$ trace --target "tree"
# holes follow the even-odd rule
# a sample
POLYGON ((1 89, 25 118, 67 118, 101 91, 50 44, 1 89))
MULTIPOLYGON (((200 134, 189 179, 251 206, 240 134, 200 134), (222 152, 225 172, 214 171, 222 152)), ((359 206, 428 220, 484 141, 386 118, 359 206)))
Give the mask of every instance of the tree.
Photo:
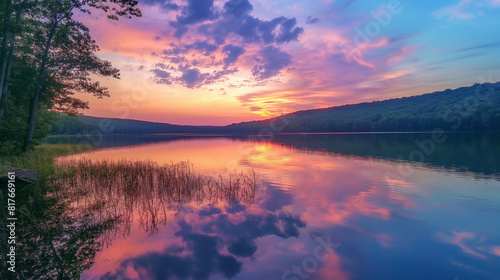
POLYGON ((8 89, 14 55, 17 33, 22 26, 21 23, 23 12, 33 6, 36 1, 23 0, 22 2, 13 5, 12 0, 8 0, 4 11, 3 32, 1 49, 0 54, 0 119, 3 117, 5 105, 7 98, 8 89), (16 16, 14 24, 10 21, 13 15, 14 11, 16 16))
POLYGON ((73 90, 81 90, 92 93, 100 97, 107 96, 107 89, 92 81, 89 76, 93 73, 118 78, 118 70, 111 67, 110 63, 100 59, 94 54, 98 49, 96 43, 91 39, 86 27, 72 18, 75 10, 90 14, 90 9, 96 9, 105 12, 110 19, 117 20, 119 16, 142 16, 140 11, 136 6, 138 1, 130 0, 112 0, 111 3, 105 0, 50 0, 45 3, 41 13, 40 21, 46 29, 42 51, 33 95, 31 99, 28 123, 28 129, 23 148, 24 152, 30 149, 32 143, 37 109, 44 83, 50 80, 58 80, 58 91, 50 91, 52 95, 46 95, 48 103, 69 106, 59 108, 63 110, 73 108, 85 108, 86 104, 70 96, 74 93, 73 90), (58 66, 60 70, 51 67, 58 66), (69 50, 71 53, 62 53, 69 50), (68 79, 68 82, 63 79, 68 79))
POLYGON ((4 7, 2 7, 4 12, 2 26, 3 24, 2 33, 3 33, 2 38, 0 56, 0 100, 2 99, 3 87, 4 82, 7 63, 8 44, 9 34, 11 24, 10 24, 12 12, 12 0, 7 0, 4 7))
POLYGON ((88 104, 73 96, 78 92, 85 92, 101 98, 109 95, 107 88, 92 80, 92 75, 109 76, 119 79, 119 71, 111 66, 110 62, 100 59, 96 54, 98 47, 91 37, 88 28, 73 18, 73 12, 90 14, 90 10, 98 10, 112 20, 125 16, 130 18, 141 15, 140 9, 136 8, 137 2, 130 0, 48 0, 42 1, 34 0, 3 0, 0 5, 0 30, 2 30, 0 58, 0 148, 5 143, 11 143, 27 151, 34 140, 45 137, 48 132, 47 128, 55 118, 55 112, 64 112, 72 115, 77 114, 78 110, 88 108, 88 104))
MULTIPOLYGON (((29 104, 34 87, 34 82, 36 75, 36 69, 31 66, 32 59, 24 55, 14 58, 12 65, 13 70, 9 90, 12 94, 6 95, 4 117, 0 119, 0 147, 7 147, 7 151, 14 152, 21 150, 27 127, 26 119, 28 118, 28 109, 26 104, 29 104)), ((38 109, 34 133, 34 139, 43 139, 51 130, 51 124, 57 117, 57 113, 48 111, 46 104, 42 103, 38 109)))

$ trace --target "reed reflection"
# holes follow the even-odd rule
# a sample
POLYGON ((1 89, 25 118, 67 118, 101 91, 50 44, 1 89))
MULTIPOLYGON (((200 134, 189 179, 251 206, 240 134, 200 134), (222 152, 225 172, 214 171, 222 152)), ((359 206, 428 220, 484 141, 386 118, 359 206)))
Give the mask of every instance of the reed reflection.
POLYGON ((221 175, 216 178, 195 173, 191 165, 187 162, 183 162, 162 166, 155 162, 147 161, 92 161, 87 159, 60 161, 57 178, 54 182, 67 196, 71 206, 75 211, 85 215, 90 215, 100 221, 112 219, 121 221, 124 234, 129 231, 135 215, 139 218, 140 225, 148 232, 153 233, 157 231, 158 227, 166 224, 169 211, 176 210, 179 206, 190 203, 216 205, 221 202, 231 205, 235 203, 246 205, 251 204, 254 200, 257 181, 257 175, 253 170, 247 173, 234 173, 225 178, 221 175))
POLYGON ((24 222, 20 230, 20 257, 18 275, 20 279, 81 279, 83 271, 90 269, 103 250, 108 247, 118 238, 127 236, 134 224, 139 225, 149 235, 154 234, 167 223, 167 218, 177 215, 179 209, 185 205, 224 205, 229 208, 235 205, 242 207, 253 203, 257 186, 257 174, 252 171, 225 176, 211 177, 195 173, 192 166, 186 162, 161 166, 155 162, 109 161, 82 160, 59 160, 57 173, 49 183, 53 188, 50 193, 40 195, 36 186, 31 186, 20 193, 22 200, 31 201, 23 211, 24 222))

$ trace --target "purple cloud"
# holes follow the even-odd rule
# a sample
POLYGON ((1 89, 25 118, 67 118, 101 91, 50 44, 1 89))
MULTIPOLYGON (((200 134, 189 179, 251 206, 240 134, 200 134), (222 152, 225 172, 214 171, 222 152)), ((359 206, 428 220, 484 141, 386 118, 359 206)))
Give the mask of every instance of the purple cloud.
POLYGON ((214 13, 213 0, 188 0, 188 5, 181 8, 181 14, 177 16, 176 21, 170 22, 170 25, 176 29, 175 36, 180 37, 189 30, 187 26, 192 24, 197 23, 216 18, 217 15, 214 13))
POLYGON ((277 48, 273 46, 267 46, 259 52, 259 60, 263 63, 258 65, 253 68, 252 73, 256 78, 261 79, 266 79, 277 75, 280 71, 291 63, 291 56, 287 53, 281 51, 277 48))
POLYGON ((227 56, 224 60, 225 65, 228 65, 236 62, 239 56, 241 56, 244 52, 245 54, 245 49, 241 47, 229 44, 229 45, 224 46, 223 50, 227 55, 227 56))
MULTIPOLYGON (((155 81, 160 84, 166 84, 170 85, 172 83, 170 77, 171 79, 171 75, 169 72, 159 69, 154 69, 150 71, 153 72, 155 76, 155 81)), ((160 67, 165 65, 160 63, 156 65, 160 67)))
POLYGON ((204 79, 204 76, 205 75, 201 74, 199 70, 195 68, 190 68, 192 69, 186 69, 183 73, 180 79, 183 81, 188 88, 193 88, 199 86, 204 79))
POLYGON ((229 35, 234 34, 238 35, 243 38, 246 43, 258 43, 273 44, 271 43, 281 44, 297 40, 300 34, 304 32, 303 28, 296 26, 297 22, 295 18, 278 17, 271 20, 267 21, 251 16, 250 13, 253 9, 253 7, 248 0, 229 0, 224 6, 221 16, 216 22, 209 24, 200 27, 200 31, 210 35, 217 43, 222 44, 229 35))
POLYGON ((275 76, 285 67, 291 63, 291 56, 281 50, 276 46, 297 40, 304 31, 302 27, 298 27, 296 19, 282 16, 267 20, 262 20, 249 14, 254 10, 252 4, 247 0, 229 0, 219 9, 215 8, 213 0, 188 0, 187 5, 180 7, 177 18, 169 24, 174 28, 174 36, 190 42, 170 43, 170 49, 163 50, 163 62, 170 64, 166 69, 173 70, 171 81, 179 82, 189 88, 197 88, 203 85, 209 85, 221 80, 226 76, 239 71, 238 68, 227 69, 229 65, 234 65, 246 51, 246 45, 251 44, 260 46, 261 50, 258 54, 260 60, 257 65, 246 65, 256 79, 263 80, 275 76), (203 54, 206 58, 198 56, 196 52, 203 54), (232 43, 225 43, 228 39, 232 43), (234 42, 238 42, 237 46, 234 42))
POLYGON ((314 24, 320 22, 320 19, 316 17, 314 17, 311 15, 312 16, 308 16, 306 22, 306 23, 310 24, 314 24))
POLYGON ((179 6, 171 0, 144 0, 140 1, 140 4, 152 6, 155 5, 159 5, 161 11, 166 12, 170 11, 171 10, 178 10, 179 8, 179 6))
POLYGON ((187 49, 194 49, 200 51, 204 51, 205 53, 203 54, 207 55, 211 54, 213 52, 218 49, 218 46, 213 44, 208 43, 208 40, 204 40, 206 41, 198 41, 193 44, 187 45, 184 47, 187 49))

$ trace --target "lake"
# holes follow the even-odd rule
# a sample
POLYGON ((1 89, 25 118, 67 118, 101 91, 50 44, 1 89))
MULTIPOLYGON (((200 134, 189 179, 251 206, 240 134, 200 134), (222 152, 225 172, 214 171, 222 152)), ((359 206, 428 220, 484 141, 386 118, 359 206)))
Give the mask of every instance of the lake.
MULTIPOLYGON (((471 133, 436 135, 425 133, 406 134, 295 134, 270 137, 175 135, 134 135, 106 136, 99 140, 100 149, 67 157, 61 160, 85 158, 95 161, 124 159, 156 162, 161 165, 187 161, 196 172, 207 176, 226 177, 249 172, 257 174, 257 186, 251 201, 219 199, 209 201, 190 199, 167 206, 162 202, 162 211, 145 211, 155 207, 160 199, 151 195, 140 197, 134 206, 121 213, 126 204, 116 203, 114 209, 120 213, 121 222, 102 233, 92 237, 101 247, 82 274, 83 279, 367 279, 499 279, 500 270, 500 140, 499 134, 475 134, 471 133)), ((82 142, 80 137, 53 137, 46 140, 51 143, 82 142)), ((86 207, 96 196, 87 196, 81 201, 73 201, 77 207, 86 207)))

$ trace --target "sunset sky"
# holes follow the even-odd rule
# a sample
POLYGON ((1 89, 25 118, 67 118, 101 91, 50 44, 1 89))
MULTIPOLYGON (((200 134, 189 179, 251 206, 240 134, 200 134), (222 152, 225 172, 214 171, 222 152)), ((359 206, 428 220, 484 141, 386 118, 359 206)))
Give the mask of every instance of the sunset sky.
POLYGON ((110 90, 111 98, 99 99, 81 95, 83 99, 89 101, 91 109, 81 112, 91 116, 125 118, 177 124, 216 125, 267 118, 299 110, 319 108, 414 95, 490 81, 500 81, 500 0, 375 0, 295 0, 138 0, 144 17, 111 21, 96 13, 78 16, 90 29, 93 37, 101 48, 98 56, 110 60, 121 72, 122 80, 100 79, 110 90))

